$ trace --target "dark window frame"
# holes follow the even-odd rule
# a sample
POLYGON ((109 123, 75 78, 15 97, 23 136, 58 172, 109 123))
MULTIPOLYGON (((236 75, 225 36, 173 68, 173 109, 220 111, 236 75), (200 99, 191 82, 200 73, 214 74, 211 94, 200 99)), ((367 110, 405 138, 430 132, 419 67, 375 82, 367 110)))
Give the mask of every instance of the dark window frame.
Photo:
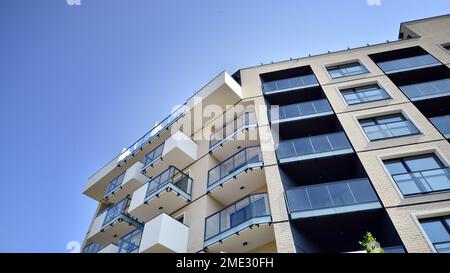
POLYGON ((379 141, 391 139, 416 135, 422 134, 422 133, 413 122, 402 113, 393 113, 395 114, 391 114, 379 116, 368 118, 358 119, 358 121, 363 130, 367 137, 371 142, 374 141, 379 141), (401 135, 382 138, 372 139, 371 140, 367 133, 364 129, 366 127, 377 125, 389 124, 394 122, 382 123, 380 123, 380 119, 385 119, 392 117, 401 117, 402 121, 409 121, 413 127, 418 131, 415 133, 405 135, 401 135), (368 125, 364 125, 363 122, 367 122, 371 121, 375 124, 368 125))
MULTIPOLYGON (((446 167, 438 157, 433 153, 429 153, 431 154, 425 154, 413 156, 405 157, 383 161, 385 165, 390 163, 397 162, 401 163, 403 166, 407 171, 408 172, 395 174, 396 175, 401 174, 405 174, 414 172, 416 171, 411 170, 406 161, 409 160, 424 158, 432 157, 435 161, 441 167, 438 169, 446 168, 446 167)), ((433 170, 437 169, 435 168, 431 169, 425 169, 425 171, 433 170)))
POLYGON ((403 157, 399 158, 384 160, 382 161, 388 173, 391 177, 394 182, 399 189, 403 197, 408 197, 406 198, 430 194, 448 192, 450 191, 450 189, 435 190, 429 191, 424 191, 415 193, 405 194, 401 191, 397 181, 395 181, 394 176, 399 175, 412 174, 410 173, 438 170, 446 169, 448 168, 440 159, 435 153, 428 153, 419 155, 403 157), (411 160, 423 158, 427 158, 428 157, 433 158, 435 162, 439 165, 439 168, 424 169, 420 171, 413 171, 408 165, 406 161, 411 160), (397 173, 393 174, 389 171, 388 164, 391 163, 400 163, 405 170, 406 168, 406 172, 397 173))

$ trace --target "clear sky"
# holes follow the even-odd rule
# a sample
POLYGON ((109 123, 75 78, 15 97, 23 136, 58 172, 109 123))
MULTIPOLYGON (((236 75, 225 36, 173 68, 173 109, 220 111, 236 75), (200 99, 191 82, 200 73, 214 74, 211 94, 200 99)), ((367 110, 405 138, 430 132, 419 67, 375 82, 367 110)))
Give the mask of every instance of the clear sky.
POLYGON ((400 22, 450 13, 450 2, 446 0, 382 0, 380 6, 369 6, 366 0, 291 1, 235 0, 220 1, 180 0, 81 0, 80 6, 69 6, 65 0, 0 0, 0 138, 3 154, 0 160, 1 179, 0 202, 0 252, 67 252, 66 245, 69 241, 82 241, 94 212, 97 203, 81 194, 89 176, 151 128, 154 123, 167 115, 173 105, 180 103, 224 69, 232 73, 243 67, 336 50, 397 39, 400 22))

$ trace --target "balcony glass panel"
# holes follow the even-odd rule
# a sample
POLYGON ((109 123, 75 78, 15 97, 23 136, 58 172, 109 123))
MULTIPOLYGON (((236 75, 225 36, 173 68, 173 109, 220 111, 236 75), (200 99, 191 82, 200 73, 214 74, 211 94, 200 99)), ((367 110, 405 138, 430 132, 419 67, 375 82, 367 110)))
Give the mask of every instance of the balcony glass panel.
POLYGON ((437 128, 446 138, 450 138, 450 115, 447 115, 445 116, 430 118, 431 121, 437 128))
POLYGON ((297 212, 313 210, 346 206, 374 202, 379 201, 370 183, 367 179, 357 179, 355 180, 351 180, 315 185, 294 188, 286 190, 286 195, 290 211, 293 212, 297 212))
POLYGON ((245 166, 252 163, 262 162, 262 156, 260 147, 250 147, 242 150, 237 153, 228 159, 224 161, 212 169, 208 173, 208 186, 212 185, 223 178, 235 172, 245 166))
POLYGON ((245 112, 233 120, 229 122, 223 127, 211 135, 209 147, 211 148, 221 142, 231 137, 243 129, 251 126, 256 125, 256 116, 255 112, 245 112))
POLYGON ((142 226, 141 226, 128 234, 121 238, 119 244, 119 249, 118 253, 138 253, 144 227, 142 226))
POLYGON ((449 190, 450 188, 450 168, 442 168, 444 169, 439 169, 423 171, 413 172, 402 174, 393 175, 394 180, 400 189, 403 195, 407 195, 423 193, 436 191, 449 190))
POLYGON ((283 79, 272 81, 263 82, 262 86, 263 88, 263 92, 269 92, 281 90, 288 89, 302 88, 315 85, 319 85, 318 84, 317 80, 313 74, 301 76, 285 79, 283 79))
POLYGON ((115 221, 121 214, 125 212, 128 207, 129 203, 129 199, 127 198, 125 198, 123 199, 111 207, 108 208, 106 214, 103 226, 105 226, 115 221))
POLYGON ((270 212, 269 207, 267 194, 265 193, 248 196, 245 198, 237 202, 206 218, 205 223, 205 241, 213 237, 231 229, 251 219, 266 216, 270 216, 270 212))
MULTIPOLYGON (((300 117, 329 112, 333 111, 330 105, 326 99, 311 101, 294 104, 280 106, 279 108, 272 108, 274 110, 278 109, 279 113, 278 115, 278 119, 286 119, 300 117)), ((270 115, 276 120, 276 114, 273 110, 270 115)))
POLYGON ((122 185, 123 180, 125 176, 125 172, 123 172, 117 177, 111 181, 108 185, 107 189, 105 193, 105 196, 108 196, 110 194, 122 185))
POLYGON ((82 253, 96 253, 102 249, 103 249, 103 246, 99 244, 95 243, 90 243, 90 244, 83 248, 82 253))
POLYGON ((299 156, 303 156, 313 154, 318 154, 326 152, 338 151, 340 150, 351 149, 351 146, 347 138, 343 132, 315 136, 290 140, 280 142, 278 147, 277 152, 279 159, 283 159, 291 157, 299 156))
POLYGON ((390 73, 395 72, 410 70, 434 65, 439 64, 439 61, 429 54, 394 60, 382 62, 377 63, 380 68, 386 73, 390 73))
POLYGON ((156 160, 160 158, 161 158, 164 148, 164 143, 163 143, 149 153, 144 157, 144 166, 146 166, 152 163, 156 160))
POLYGON ((443 96, 450 95, 450 79, 442 79, 444 80, 439 80, 427 82, 416 84, 402 86, 398 87, 412 100, 416 100, 429 98, 443 96))
POLYGON ((153 193, 157 190, 165 186, 170 183, 172 184, 182 191, 189 195, 191 194, 192 183, 192 179, 186 174, 182 172, 176 168, 171 165, 167 170, 162 173, 148 182, 149 184, 147 191, 146 197, 150 196, 153 193))
POLYGON ((179 108, 161 122, 156 124, 153 128, 137 141, 122 153, 119 157, 119 163, 127 158, 146 143, 152 141, 154 137, 169 127, 179 119, 186 114, 188 108, 184 105, 179 108))

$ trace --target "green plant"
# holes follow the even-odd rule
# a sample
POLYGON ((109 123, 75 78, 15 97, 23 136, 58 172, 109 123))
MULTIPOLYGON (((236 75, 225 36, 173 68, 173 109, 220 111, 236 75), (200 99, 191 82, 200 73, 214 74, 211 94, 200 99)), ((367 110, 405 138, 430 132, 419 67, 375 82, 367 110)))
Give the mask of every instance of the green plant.
POLYGON ((366 233, 363 237, 362 241, 359 242, 359 243, 362 247, 364 249, 369 253, 384 253, 384 251, 379 244, 376 239, 370 232, 366 232, 366 233))

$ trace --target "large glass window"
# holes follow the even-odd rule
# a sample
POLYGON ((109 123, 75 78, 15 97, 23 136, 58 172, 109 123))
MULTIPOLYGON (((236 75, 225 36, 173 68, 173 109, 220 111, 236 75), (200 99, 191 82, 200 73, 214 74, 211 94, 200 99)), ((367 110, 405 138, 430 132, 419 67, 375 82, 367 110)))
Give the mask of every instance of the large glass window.
POLYGON ((430 120, 444 136, 444 137, 449 138, 450 138, 450 115, 445 115, 447 116, 442 116, 438 117, 430 118, 430 120))
POLYGON ((405 71, 422 68, 431 66, 440 65, 439 61, 429 54, 425 54, 423 55, 416 56, 386 61, 377 63, 380 68, 386 73, 395 73, 405 71))
POLYGON ((443 217, 445 218, 431 219, 421 221, 421 225, 429 239, 433 244, 438 253, 450 253, 450 217, 443 217))
POLYGON ((442 164, 437 157, 432 154, 418 156, 385 161, 384 163, 389 172, 404 196, 416 194, 432 192, 446 190, 450 190, 450 174, 449 169, 442 164))
POLYGON ((418 129, 414 126, 412 122, 408 120, 401 114, 393 114, 395 115, 390 115, 378 117, 359 120, 360 123, 367 136, 371 140, 377 140, 389 138, 398 137, 416 134, 420 133, 418 129))
POLYGON ((352 105, 356 104, 382 100, 391 98, 384 89, 379 87, 379 86, 375 84, 373 85, 369 85, 358 87, 341 90, 341 92, 348 105, 352 105))
POLYGON ((327 70, 332 79, 338 78, 366 73, 369 71, 362 65, 358 62, 354 62, 346 64, 327 67, 327 70))

